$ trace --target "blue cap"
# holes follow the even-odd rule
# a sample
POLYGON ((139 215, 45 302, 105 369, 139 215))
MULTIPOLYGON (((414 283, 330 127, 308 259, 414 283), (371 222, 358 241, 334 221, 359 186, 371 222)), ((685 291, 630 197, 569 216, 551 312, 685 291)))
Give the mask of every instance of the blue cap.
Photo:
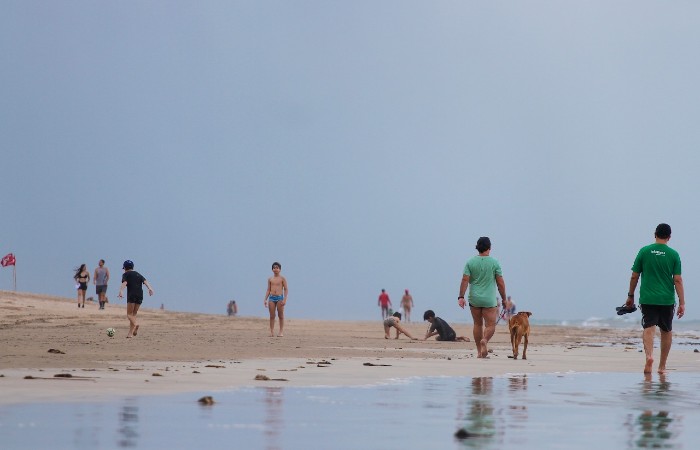
POLYGON ((134 264, 133 261, 129 260, 125 260, 123 264, 123 269, 128 270, 130 270, 134 268, 134 264))

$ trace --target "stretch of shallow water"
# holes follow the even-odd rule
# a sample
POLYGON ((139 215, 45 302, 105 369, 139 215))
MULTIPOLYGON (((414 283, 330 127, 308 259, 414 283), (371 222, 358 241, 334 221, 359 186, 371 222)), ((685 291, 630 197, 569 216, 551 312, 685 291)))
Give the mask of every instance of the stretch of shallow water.
POLYGON ((296 449, 378 449, 401 448, 555 449, 696 448, 697 428, 700 424, 700 373, 671 373, 662 379, 656 374, 646 381, 642 374, 572 373, 556 375, 516 375, 494 378, 419 378, 366 387, 250 388, 214 393, 129 397, 107 402, 14 405, 0 408, 0 433, 3 449, 198 448, 296 449), (212 394, 217 402, 212 406, 203 406, 196 402, 200 396, 212 394), (462 428, 472 437, 457 439, 454 433, 462 428))

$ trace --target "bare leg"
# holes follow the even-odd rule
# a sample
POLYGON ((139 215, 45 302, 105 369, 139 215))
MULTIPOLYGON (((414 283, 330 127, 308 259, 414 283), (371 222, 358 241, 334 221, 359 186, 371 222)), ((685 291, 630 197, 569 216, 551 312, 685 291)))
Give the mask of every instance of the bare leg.
POLYGON ((403 333, 404 334, 408 337, 413 340, 417 339, 416 338, 412 336, 409 332, 405 331, 407 330, 397 323, 397 324, 394 325, 397 331, 396 335, 396 339, 398 339, 399 333, 403 333))
POLYGON ((283 337, 284 319, 284 307, 285 305, 278 301, 277 306, 277 313, 279 320, 279 330, 278 337, 283 337))
POLYGON ((455 339, 455 341, 468 342, 470 342, 470 338, 463 336, 457 336, 455 339))
POLYGON ((495 332, 496 327, 496 323, 498 316, 498 307, 488 308, 483 309, 482 315, 484 319, 485 324, 484 331, 484 335, 482 339, 482 357, 488 357, 488 352, 487 345, 490 340, 493 336, 495 332))
POLYGON ((660 357, 658 371, 659 374, 664 374, 666 371, 666 364, 667 360, 670 350, 672 342, 672 331, 667 332, 662 330, 660 332, 660 357))
POLYGON ((477 349, 477 357, 482 359, 482 343, 484 330, 482 312, 481 308, 469 307, 473 318, 474 325, 473 326, 473 335, 474 339, 477 349))
POLYGON ((646 363, 645 361, 644 373, 651 373, 653 364, 653 347, 655 332, 655 326, 650 326, 652 327, 645 328, 643 332, 643 344, 645 353, 646 363))
POLYGON ((270 301, 268 302, 269 316, 270 337, 274 337, 275 311, 276 313, 276 302, 270 301))
POLYGON ((389 339, 390 337, 390 327, 388 325, 384 324, 385 339, 389 339))
POLYGON ((139 309, 140 305, 136 303, 127 303, 127 317, 130 323, 130 327, 128 335, 125 337, 130 338, 136 335, 138 329, 138 325, 136 321, 136 316, 139 309))

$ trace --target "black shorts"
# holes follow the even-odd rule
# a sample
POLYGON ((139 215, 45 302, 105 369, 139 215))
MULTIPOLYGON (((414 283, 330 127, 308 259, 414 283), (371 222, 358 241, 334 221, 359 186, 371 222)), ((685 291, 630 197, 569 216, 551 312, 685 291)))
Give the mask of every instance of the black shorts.
POLYGON ((96 294, 98 295, 102 293, 106 293, 107 289, 107 285, 96 285, 96 294))
POLYGON ((134 295, 130 296, 127 296, 127 303, 129 303, 142 304, 143 298, 143 296, 139 296, 134 295))
POLYGON ((452 333, 448 333, 444 338, 442 336, 438 335, 436 338, 437 341, 455 341, 456 339, 456 334, 452 333))
POLYGON ((644 329, 654 326, 658 326, 663 331, 668 332, 672 331, 672 323, 675 310, 675 305, 659 305, 641 304, 642 320, 642 325, 644 329))
POLYGON ((79 285, 78 290, 87 291, 88 287, 87 288, 87 283, 80 282, 79 285))

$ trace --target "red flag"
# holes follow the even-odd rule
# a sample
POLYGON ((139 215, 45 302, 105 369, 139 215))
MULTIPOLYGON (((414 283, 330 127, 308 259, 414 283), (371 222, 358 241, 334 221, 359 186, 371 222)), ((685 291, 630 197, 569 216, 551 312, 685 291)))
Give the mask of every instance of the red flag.
POLYGON ((15 266, 16 262, 16 261, 15 257, 13 253, 10 253, 6 255, 0 260, 0 264, 3 267, 11 266, 15 266))

